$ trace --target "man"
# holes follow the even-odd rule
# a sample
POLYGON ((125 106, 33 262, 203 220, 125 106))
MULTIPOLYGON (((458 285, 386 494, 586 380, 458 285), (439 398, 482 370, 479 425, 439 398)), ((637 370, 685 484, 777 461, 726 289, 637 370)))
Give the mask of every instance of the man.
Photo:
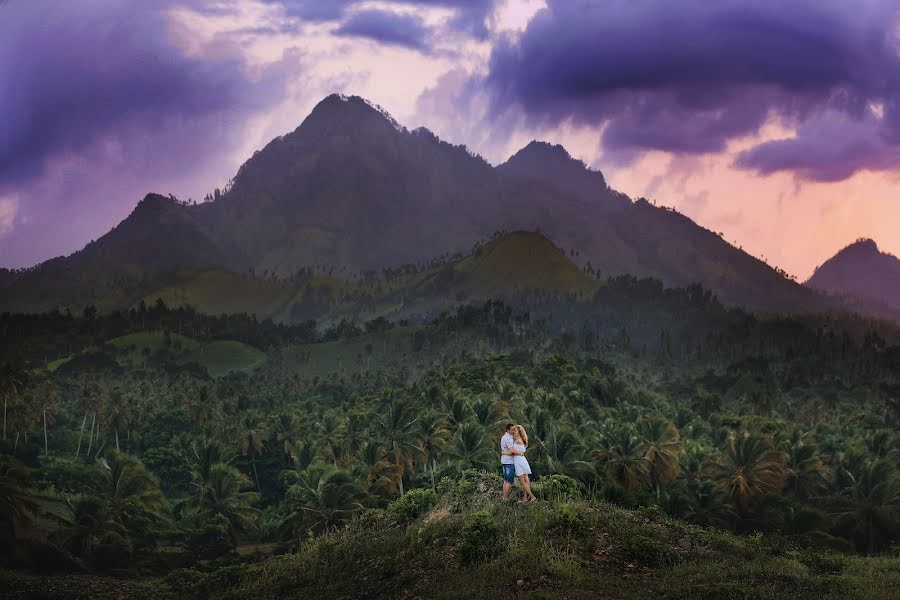
POLYGON ((503 499, 508 500, 514 483, 516 478, 514 462, 514 455, 519 452, 514 448, 514 438, 512 434, 515 425, 512 423, 507 423, 505 427, 505 432, 500 441, 501 455, 501 462, 503 473, 503 499))

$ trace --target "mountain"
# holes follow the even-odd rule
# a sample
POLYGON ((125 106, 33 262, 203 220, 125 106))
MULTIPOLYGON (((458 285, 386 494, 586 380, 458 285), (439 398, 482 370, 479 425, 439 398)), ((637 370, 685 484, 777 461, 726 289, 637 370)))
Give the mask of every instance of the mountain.
POLYGON ((875 241, 868 239, 860 239, 844 248, 818 268, 805 284, 811 288, 831 294, 856 298, 865 305, 883 306, 895 311, 900 311, 900 259, 893 255, 880 251, 875 241))
MULTIPOLYGON (((787 311, 826 310, 837 302, 787 279, 766 264, 736 248, 677 212, 639 200, 635 202, 608 186, 603 175, 571 157, 562 147, 534 141, 496 168, 463 147, 446 143, 426 129, 407 130, 377 106, 359 97, 331 95, 320 102, 297 129, 268 143, 240 168, 230 189, 218 200, 192 207, 151 193, 123 223, 81 251, 22 272, 0 275, 0 310, 38 311, 66 304, 77 310, 89 303, 105 306, 121 305, 159 289, 162 276, 186 286, 183 274, 220 269, 252 278, 264 273, 284 281, 301 272, 363 273, 460 255, 500 231, 539 231, 582 266, 587 264, 604 277, 625 274, 658 278, 668 285, 685 286, 698 281, 726 302, 756 309, 787 311)), ((282 312, 295 301, 275 296, 282 312)), ((214 296, 228 291, 207 289, 202 293, 214 296)), ((216 277, 205 276, 206 287, 216 277)))

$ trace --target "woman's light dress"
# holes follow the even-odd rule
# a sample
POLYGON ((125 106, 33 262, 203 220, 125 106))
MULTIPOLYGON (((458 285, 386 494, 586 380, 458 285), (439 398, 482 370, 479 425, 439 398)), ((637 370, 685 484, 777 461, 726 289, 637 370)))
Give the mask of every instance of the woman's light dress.
MULTIPOLYGON (((532 474, 528 460, 526 459, 524 455, 515 455, 514 460, 515 474, 517 477, 523 475, 528 475, 532 474)), ((524 453, 527 447, 523 444, 514 444, 513 447, 517 450, 524 453)))

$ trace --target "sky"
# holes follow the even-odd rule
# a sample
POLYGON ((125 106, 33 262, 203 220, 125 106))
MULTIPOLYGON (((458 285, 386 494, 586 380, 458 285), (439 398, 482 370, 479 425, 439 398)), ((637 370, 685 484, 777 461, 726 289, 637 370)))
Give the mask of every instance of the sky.
POLYGON ((295 129, 317 102, 332 92, 360 95, 380 105, 408 128, 422 126, 499 164, 534 138, 564 145, 571 154, 603 172, 612 188, 677 209, 732 243, 804 280, 833 253, 860 237, 874 238, 883 251, 900 254, 900 5, 893 0, 721 0, 245 0, 78 0, 0 0, 0 266, 20 268, 75 251, 115 227, 149 191, 198 200, 230 179, 244 161, 273 138, 295 129))

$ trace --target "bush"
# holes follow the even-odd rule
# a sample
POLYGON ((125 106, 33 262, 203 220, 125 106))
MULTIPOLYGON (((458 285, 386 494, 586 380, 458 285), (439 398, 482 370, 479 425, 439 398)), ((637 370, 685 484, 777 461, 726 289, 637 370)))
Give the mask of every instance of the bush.
POLYGON ((624 558, 631 561, 637 562, 646 566, 655 567, 674 564, 678 556, 668 542, 650 536, 635 530, 619 540, 624 558))
POLYGON ((462 529, 463 544, 461 548, 462 560, 467 563, 494 558, 499 555, 502 548, 501 537, 503 529, 499 521, 488 511, 477 511, 468 516, 462 529))
POLYGON ((499 498, 502 491, 502 482, 499 475, 481 472, 473 469, 467 469, 461 473, 460 477, 457 481, 447 477, 442 478, 437 487, 438 496, 448 498, 449 502, 449 509, 454 512, 461 512, 470 507, 477 500, 489 499, 493 497, 499 498))
POLYGON ((576 534, 582 534, 586 532, 588 528, 584 515, 583 505, 572 502, 567 503, 558 503, 553 506, 553 523, 559 526, 568 532, 576 534))
POLYGON ((437 495, 434 490, 423 488, 412 490, 388 506, 388 512, 396 516, 401 522, 408 523, 413 521, 428 512, 437 503, 437 495))
POLYGON ((540 480, 540 482, 533 485, 535 495, 546 501, 562 502, 572 500, 580 500, 582 496, 580 485, 575 479, 561 474, 553 474, 540 480))
POLYGON ((173 592, 178 593, 185 594, 192 591, 202 583, 206 575, 198 570, 190 569, 181 569, 173 571, 163 578, 162 583, 164 587, 173 592))
POLYGON ((207 559, 219 557, 231 553, 233 549, 229 532, 229 522, 223 515, 216 515, 200 524, 196 529, 188 529, 185 547, 198 558, 207 559))

